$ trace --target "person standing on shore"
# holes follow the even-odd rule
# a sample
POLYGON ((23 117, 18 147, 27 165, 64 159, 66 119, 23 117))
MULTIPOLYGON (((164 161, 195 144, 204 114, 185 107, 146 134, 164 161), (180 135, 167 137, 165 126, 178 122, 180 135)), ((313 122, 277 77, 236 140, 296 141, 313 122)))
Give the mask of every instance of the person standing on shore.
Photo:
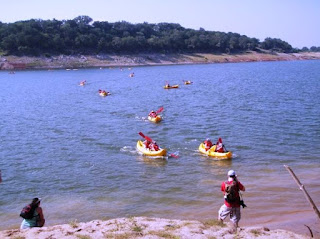
MULTIPOLYGON (((20 228, 21 229, 25 229, 33 227, 41 227, 44 225, 45 221, 42 209, 40 206, 41 198, 34 198, 29 206, 30 206, 30 210, 29 210, 32 214, 31 218, 26 219, 26 217, 22 222, 20 228)), ((30 212, 25 212, 28 213, 30 212)))
POLYGON ((228 173, 228 180, 222 183, 221 186, 221 191, 223 192, 224 196, 224 203, 221 207, 219 211, 218 219, 223 222, 224 219, 229 215, 230 215, 230 219, 233 224, 234 228, 233 228, 232 232, 236 232, 238 225, 238 223, 241 217, 240 206, 240 196, 239 191, 245 191, 245 187, 238 181, 237 176, 234 170, 229 170, 228 173))

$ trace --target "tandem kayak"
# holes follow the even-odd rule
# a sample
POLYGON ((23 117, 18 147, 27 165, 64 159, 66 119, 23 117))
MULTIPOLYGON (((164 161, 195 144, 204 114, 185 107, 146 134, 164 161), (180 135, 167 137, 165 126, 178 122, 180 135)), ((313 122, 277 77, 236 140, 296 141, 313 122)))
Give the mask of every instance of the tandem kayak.
POLYGON ((205 150, 205 146, 202 142, 199 147, 199 151, 203 154, 220 159, 231 159, 232 157, 232 152, 229 151, 224 153, 216 152, 215 151, 216 145, 214 145, 207 151, 205 150))
POLYGON ((143 154, 149 156, 166 156, 166 149, 162 149, 161 147, 158 151, 152 151, 149 149, 145 148, 142 141, 138 140, 137 145, 137 149, 143 154))
POLYGON ((161 121, 162 119, 163 118, 159 115, 158 115, 155 117, 148 116, 148 120, 152 122, 157 123, 161 121))
POLYGON ((164 86, 164 89, 170 89, 179 88, 179 85, 167 86, 168 85, 164 86))

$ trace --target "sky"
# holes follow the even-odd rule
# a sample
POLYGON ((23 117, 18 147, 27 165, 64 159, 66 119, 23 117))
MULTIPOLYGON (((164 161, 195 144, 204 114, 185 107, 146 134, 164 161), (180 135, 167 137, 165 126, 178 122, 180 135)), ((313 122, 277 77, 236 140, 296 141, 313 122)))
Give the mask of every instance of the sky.
POLYGON ((234 32, 239 34, 257 38, 262 42, 266 37, 279 38, 298 48, 316 46, 320 46, 320 28, 318 25, 320 22, 320 0, 0 0, 0 21, 4 23, 9 23, 24 20, 36 19, 49 20, 55 19, 60 20, 68 20, 84 15, 91 17, 95 21, 106 21, 110 22, 125 21, 135 24, 144 22, 153 23, 159 23, 163 22, 172 23, 177 23, 186 28, 190 28, 198 30, 201 27, 208 31, 234 32))

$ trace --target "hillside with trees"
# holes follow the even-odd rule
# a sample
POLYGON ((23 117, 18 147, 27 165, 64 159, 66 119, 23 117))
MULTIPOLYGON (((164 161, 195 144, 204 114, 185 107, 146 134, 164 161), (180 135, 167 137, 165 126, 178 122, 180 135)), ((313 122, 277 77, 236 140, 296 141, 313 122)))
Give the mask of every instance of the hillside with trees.
POLYGON ((236 53, 254 50, 263 49, 278 52, 290 53, 299 51, 288 43, 279 39, 271 38, 266 38, 262 43, 256 38, 252 38, 236 33, 227 33, 215 31, 207 31, 201 28, 197 30, 185 28, 178 24, 172 23, 162 23, 154 24, 146 23, 133 24, 124 21, 112 23, 105 21, 95 21, 87 16, 80 16, 72 20, 49 20, 33 19, 25 21, 20 21, 12 23, 4 23, 0 22, 0 51, 3 55, 32 56, 36 56, 43 55, 47 56, 63 54, 67 55, 84 54, 101 54, 105 53, 124 54, 149 53, 236 53))

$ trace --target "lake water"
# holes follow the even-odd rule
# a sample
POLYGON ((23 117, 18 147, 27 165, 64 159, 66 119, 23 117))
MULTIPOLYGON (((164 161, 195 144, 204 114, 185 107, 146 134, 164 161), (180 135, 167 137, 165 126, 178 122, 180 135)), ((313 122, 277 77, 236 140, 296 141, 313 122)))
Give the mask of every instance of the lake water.
POLYGON ((0 229, 16 228, 21 224, 20 209, 34 197, 42 197, 42 203, 47 225, 67 223, 73 220, 84 221, 122 217, 139 216, 205 220, 217 217, 217 212, 223 201, 220 185, 226 178, 228 169, 235 169, 239 179, 246 187, 244 198, 248 207, 243 210, 240 226, 262 224, 268 226, 283 227, 302 232, 307 231, 305 224, 316 220, 316 216, 304 196, 283 165, 288 164, 300 179, 317 205, 320 206, 320 61, 292 61, 288 62, 266 62, 142 67, 128 68, 39 71, 20 71, 10 75, 5 71, 0 72, 0 167, 3 181, 0 185, 0 229), (158 142, 161 147, 167 148, 169 152, 179 154, 179 158, 154 159, 141 156, 135 149, 140 131, 158 142), (199 145, 208 136, 214 141, 221 136, 225 145, 234 155, 233 159, 220 161, 200 155, 197 149, 199 145), (158 109, 164 107, 162 123, 155 124, 145 120, 149 111, 158 109), (163 90, 166 81, 180 85, 179 89, 163 90), (104 98, 98 95, 98 89, 105 89, 112 94, 104 98), (183 85, 183 80, 193 80, 193 85, 183 85), (83 87, 77 85, 82 79, 89 83, 83 87), (135 72, 135 77, 128 77, 131 72, 135 72))

